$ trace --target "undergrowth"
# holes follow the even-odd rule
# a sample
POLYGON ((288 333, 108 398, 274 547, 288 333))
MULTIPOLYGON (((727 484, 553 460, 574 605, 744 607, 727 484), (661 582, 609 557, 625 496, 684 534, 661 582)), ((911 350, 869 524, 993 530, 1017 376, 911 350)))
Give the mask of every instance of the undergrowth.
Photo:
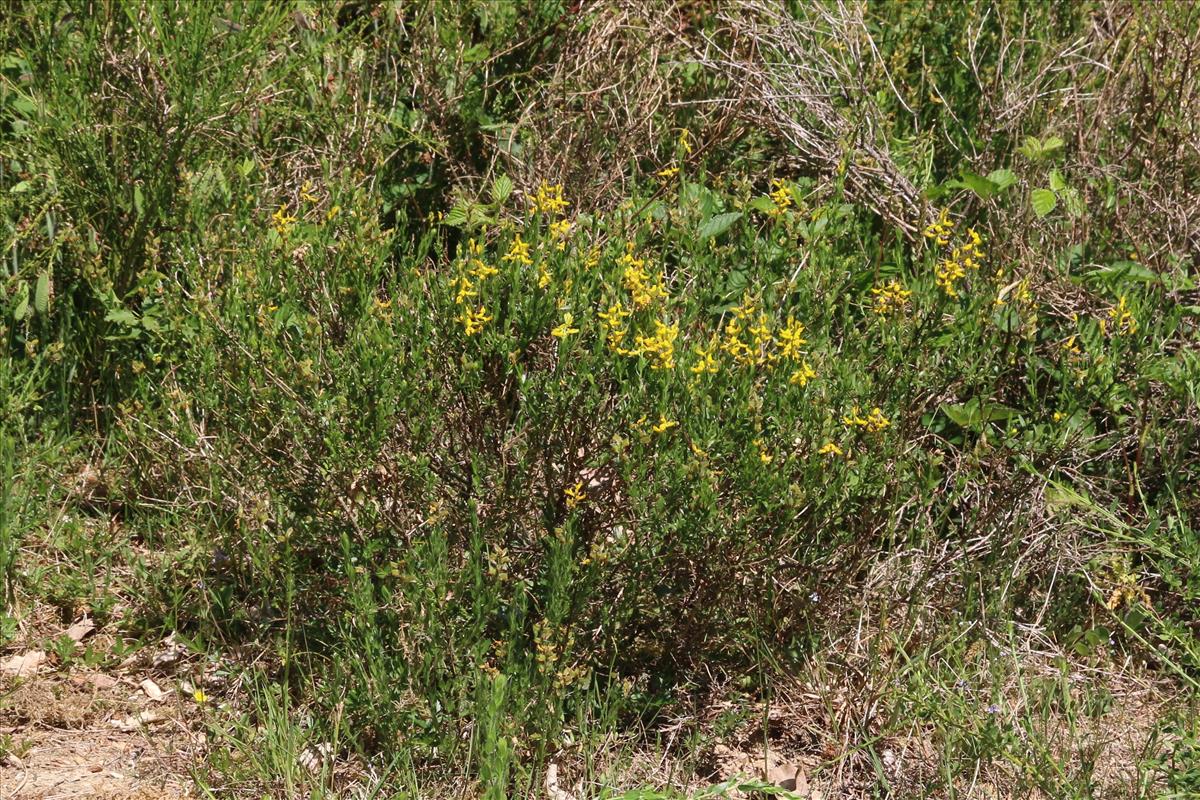
POLYGON ((1195 214, 1200 165, 1176 143, 1195 134, 1195 9, 1107 4, 799 6, 786 13, 806 34, 761 40, 762 53, 828 48, 828 81, 845 79, 847 52, 867 65, 842 96, 786 119, 755 87, 789 85, 788 62, 744 47, 764 6, 748 2, 709 18, 702 4, 464 4, 206 5, 137 3, 21 6, 0 24, 0 217, 4 222, 0 431, 0 647, 35 605, 90 615, 145 643, 172 634, 214 665, 221 678, 195 694, 214 746, 198 778, 212 796, 333 796, 364 785, 377 796, 539 796, 560 763, 580 796, 651 798, 736 790, 704 765, 716 741, 774 736, 769 708, 791 708, 792 750, 818 759, 812 781, 871 796, 973 796, 982 780, 1001 796, 1188 796, 1195 791, 1197 641, 1200 376, 1195 214), (602 31, 613 63, 646 46, 612 87, 585 54, 602 31), (1112 725, 1140 734, 1119 775, 1109 768, 1112 725), (679 762, 681 774, 631 778, 647 750, 679 762), (596 139, 616 119, 626 120, 618 149, 596 139), (920 201, 871 196, 910 184, 920 201), (1173 165, 1169 191, 1155 165, 1173 165))

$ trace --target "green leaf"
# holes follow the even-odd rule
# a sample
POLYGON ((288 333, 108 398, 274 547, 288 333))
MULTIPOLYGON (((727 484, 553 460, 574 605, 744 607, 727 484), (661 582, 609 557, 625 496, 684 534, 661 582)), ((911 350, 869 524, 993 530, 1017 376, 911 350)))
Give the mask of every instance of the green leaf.
POLYGON ((500 175, 494 179, 491 189, 491 196, 494 203, 501 206, 511 196, 513 189, 513 181, 506 175, 500 175))
POLYGON ((765 213, 777 210, 777 204, 769 196, 759 196, 752 199, 749 204, 755 210, 765 213))
POLYGON ((490 54, 488 47, 484 44, 480 43, 473 46, 463 51, 462 56, 463 62, 467 64, 477 63, 486 60, 490 54))
POLYGON ((1057 169, 1051 169, 1048 180, 1049 182, 1050 189, 1056 193, 1061 192, 1068 186, 1065 180, 1057 169))
POLYGON ((946 404, 941 407, 943 412, 954 422, 961 427, 966 428, 976 426, 982 423, 1006 420, 1017 414, 1017 410, 1003 405, 981 402, 979 398, 973 398, 964 404, 946 404))
POLYGON ((1043 218, 1057 207, 1057 196, 1049 189, 1038 188, 1031 191, 1031 204, 1034 212, 1039 218, 1043 218))
POLYGON ((1031 160, 1039 160, 1044 149, 1038 137, 1027 136, 1024 141, 1023 145, 1019 148, 1019 152, 1027 158, 1031 160))
POLYGON ((997 191, 998 187, 991 181, 987 178, 977 175, 968 171, 963 171, 961 174, 963 184, 983 200, 987 200, 997 191))
POLYGON ((443 220, 443 224, 454 227, 462 227, 467 223, 469 214, 468 210, 465 204, 458 202, 448 211, 443 220))
POLYGON ((50 272, 47 270, 41 273, 37 280, 34 298, 34 305, 35 311, 39 314, 43 314, 47 313, 49 307, 50 287, 50 272))
POLYGON ((105 321, 113 322, 126 327, 140 327, 140 321, 137 315, 128 309, 122 308, 115 308, 108 311, 105 317, 105 321))
POLYGON ((12 313, 14 320, 19 321, 23 320, 28 315, 29 309, 29 287, 27 283, 21 282, 17 291, 16 300, 14 304, 12 313))
POLYGON ((23 193, 30 190, 32 187, 32 183, 27 180, 23 180, 12 186, 9 191, 13 194, 23 193))
POLYGON ((720 235, 726 231, 742 216, 742 212, 728 212, 713 216, 700 226, 698 233, 699 238, 706 240, 720 235))
POLYGON ((1000 307, 993 313, 992 318, 993 323, 1000 330, 1007 333, 1013 332, 1019 329, 1021 324, 1020 316, 1016 309, 1006 305, 1000 307))
POLYGON ((1091 275, 1111 283, 1122 282, 1151 283, 1156 282, 1160 276, 1152 270, 1137 262, 1125 260, 1121 260, 1095 270, 1091 275))
POLYGON ((1018 180, 1016 175, 1011 169, 1003 168, 992 171, 987 177, 990 182, 995 185, 997 191, 1002 191, 1013 185, 1018 180))
POLYGON ((1052 135, 1041 142, 1041 153, 1042 157, 1046 157, 1063 148, 1065 144, 1064 140, 1057 136, 1052 135))
POLYGON ((1067 186, 1062 191, 1060 198, 1065 209, 1070 216, 1077 218, 1082 216, 1085 210, 1082 198, 1078 190, 1073 187, 1067 186))

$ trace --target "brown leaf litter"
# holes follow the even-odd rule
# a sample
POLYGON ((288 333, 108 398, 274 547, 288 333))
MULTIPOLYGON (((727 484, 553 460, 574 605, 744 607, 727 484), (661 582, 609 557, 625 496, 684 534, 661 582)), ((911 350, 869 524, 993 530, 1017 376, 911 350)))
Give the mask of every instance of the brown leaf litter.
MULTIPOLYGON (((173 800, 190 796, 189 767, 199 751, 203 737, 190 731, 186 714, 192 706, 172 701, 179 693, 160 691, 156 701, 149 689, 121 671, 99 672, 81 667, 56 667, 42 650, 31 650, 0 658, 0 800, 67 800, 86 797, 107 800, 173 800)), ((71 626, 65 634, 77 642, 92 631, 91 620, 71 626)))

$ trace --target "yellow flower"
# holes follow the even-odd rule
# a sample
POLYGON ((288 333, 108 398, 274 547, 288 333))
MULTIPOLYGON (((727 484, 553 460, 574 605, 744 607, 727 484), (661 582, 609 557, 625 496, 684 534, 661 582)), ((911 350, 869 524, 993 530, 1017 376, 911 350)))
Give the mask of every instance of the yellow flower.
POLYGON ((272 220, 275 230, 281 237, 285 236, 289 233, 291 228, 297 221, 297 217, 288 215, 286 205, 281 204, 278 209, 272 216, 272 220))
POLYGON ((803 336, 806 327, 795 319, 790 314, 787 323, 780 332, 780 355, 785 358, 792 359, 798 359, 802 354, 802 348, 808 342, 803 336))
POLYGON ((671 326, 657 319, 654 323, 654 333, 650 336, 640 334, 635 337, 636 348, 635 353, 649 357, 651 361, 651 369, 657 370, 674 368, 674 344, 679 332, 678 322, 671 326))
POLYGON ((754 439, 753 443, 757 450, 759 459, 762 464, 770 464, 773 460, 774 456, 765 449, 762 439, 754 439))
POLYGON ((564 490, 568 509, 572 510, 579 506, 586 498, 586 494, 582 489, 583 485, 582 481, 576 483, 573 487, 569 487, 564 490))
POLYGON ((891 422, 883 414, 879 407, 873 408, 866 418, 862 417, 860 408, 855 406, 852 413, 843 417, 842 421, 845 425, 853 427, 860 427, 872 433, 879 432, 890 426, 891 422))
POLYGON ((630 241, 626 247, 626 253, 618 259, 618 265, 623 267, 622 279, 624 288, 631 294, 635 307, 644 308, 657 300, 666 298, 667 294, 663 285, 663 278, 660 272, 652 277, 645 267, 645 260, 634 257, 633 250, 634 245, 630 241))
POLYGON ((693 349, 698 358, 697 362, 690 368, 690 372, 697 374, 714 374, 718 372, 719 366, 713 355, 711 346, 707 349, 696 345, 693 349))
POLYGON ((552 329, 551 335, 560 339, 564 339, 568 336, 579 332, 579 329, 571 327, 573 320, 573 315, 568 311, 564 316, 562 324, 552 329))
POLYGON ((569 207, 569 202, 563 198, 563 188, 561 184, 550 185, 543 181, 539 186, 533 201, 536 210, 541 213, 559 214, 569 207))
POLYGON ((571 227, 571 222, 566 219, 561 219, 551 224, 549 230, 551 237, 557 240, 557 249, 561 251, 565 249, 565 241, 569 235, 571 227))
POLYGON ((777 216, 781 215, 794 204, 791 192, 787 184, 782 180, 776 179, 772 182, 773 190, 769 195, 770 199, 774 202, 775 208, 768 212, 772 216, 777 216))
POLYGON ((692 154, 694 148, 690 141, 690 132, 686 129, 681 129, 678 139, 678 146, 683 150, 686 155, 692 154))
POLYGON ((622 321, 630 316, 632 312, 626 311, 619 303, 610 306, 608 310, 597 315, 605 325, 612 329, 618 329, 622 327, 622 321))
POLYGON ((658 423, 652 427, 652 431, 657 434, 665 433, 668 430, 679 425, 676 421, 671 420, 660 414, 660 418, 658 423))
POLYGON ((817 452, 822 455, 843 456, 844 452, 839 446, 832 442, 826 442, 817 452))
POLYGON ((544 263, 539 263, 538 268, 538 280, 537 284, 539 289, 544 289, 550 285, 551 281, 551 276, 544 263))
POLYGON ((950 297, 959 298, 958 284, 965 276, 965 272, 961 263, 954 259, 944 259, 940 261, 935 280, 936 284, 950 297))
POLYGON ((487 314, 483 306, 480 306, 477 310, 473 310, 469 307, 464 308, 463 312, 458 319, 463 325, 465 334, 471 336, 480 333, 486 323, 492 320, 491 316, 487 314))
POLYGON ((940 210, 938 220, 930 224, 923 232, 925 237, 935 240, 939 246, 947 246, 950 241, 949 237, 954 227, 954 222, 949 218, 947 209, 944 208, 940 210))
POLYGON ((209 699, 208 695, 200 688, 195 688, 192 694, 194 701, 201 704, 206 703, 209 699))
POLYGON ((455 300, 456 305, 461 305, 469 299, 478 295, 470 281, 466 276, 461 276, 454 282, 459 288, 455 300))
POLYGON ((520 263, 524 265, 531 265, 533 262, 530 256, 529 244, 524 242, 519 232, 512 243, 508 252, 503 258, 504 261, 512 261, 520 263))
POLYGON ((883 316, 902 311, 908 306, 912 292, 908 290, 898 281, 893 280, 879 287, 872 288, 871 292, 875 297, 873 309, 877 315, 883 316))
POLYGON ((339 214, 341 210, 341 206, 334 204, 328 211, 325 216, 326 222, 330 222, 339 214))
POLYGON ((301 188, 300 193, 301 198, 306 201, 312 203, 319 203, 319 198, 312 194, 311 195, 312 181, 306 181, 301 188))
POLYGON ((479 258, 474 258, 470 261, 471 269, 470 274, 480 280, 484 280, 499 273, 499 270, 489 265, 479 258))
POLYGON ((680 170, 678 166, 671 166, 661 170, 656 173, 657 177, 670 178, 678 174, 680 170))
POLYGON ((790 384, 802 387, 806 386, 812 379, 816 378, 816 373, 808 363, 809 362, 805 361, 801 363, 800 367, 793 372, 789 379, 790 384))
MULTIPOLYGON (((1123 334, 1134 334, 1138 329, 1138 321, 1129 309, 1126 296, 1121 294, 1117 304, 1108 311, 1108 320, 1112 322, 1112 330, 1114 335, 1123 334)), ((1102 330, 1107 333, 1109 329, 1102 319, 1102 330)))

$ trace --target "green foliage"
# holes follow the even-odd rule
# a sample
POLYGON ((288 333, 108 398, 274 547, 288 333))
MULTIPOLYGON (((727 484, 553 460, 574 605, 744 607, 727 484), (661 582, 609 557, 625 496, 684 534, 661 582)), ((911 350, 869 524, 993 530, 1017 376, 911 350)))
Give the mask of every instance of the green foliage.
MULTIPOLYGON (((1197 319, 1193 262, 1113 223, 1120 195, 1085 164, 1071 133, 1031 111, 1021 137, 992 123, 976 72, 1028 78, 1000 47, 1026 25, 1073 37, 1090 19, 1071 5, 871 4, 865 21, 890 72, 865 71, 862 84, 910 177, 943 207, 911 241, 846 196, 844 173, 796 174, 761 129, 737 142, 702 135, 702 111, 656 116, 668 164, 639 164, 593 208, 555 179, 520 185, 537 143, 518 124, 531 97, 569 66, 573 39, 613 20, 557 4, 425 3, 368 8, 355 3, 294 7, 119 2, 91 8, 28 4, 0 23, 0 220, 4 227, 0 307, 0 647, 11 633, 22 594, 71 615, 80 607, 138 637, 173 632, 206 649, 255 654, 227 705, 207 704, 212 776, 286 796, 332 793, 329 769, 297 766, 314 745, 360 761, 413 794, 454 772, 485 797, 531 796, 554 754, 598 751, 616 732, 654 724, 729 675, 750 698, 813 663, 857 675, 831 647, 878 625, 860 689, 873 710, 839 734, 881 795, 899 791, 882 765, 883 739, 917 727, 938 752, 922 790, 952 794, 978 769, 1011 769, 1021 791, 1084 797, 1097 779, 1093 763, 1055 750, 1054 725, 1078 732, 1109 712, 1106 686, 1075 690, 1066 661, 1033 673, 995 644, 1027 625, 1090 666, 1135 659, 1193 689, 1200 661, 1194 618, 1200 591, 1197 319)), ((1180 728, 1140 769, 1182 797, 1193 785, 1194 730, 1180 728)), ((674 789, 606 787, 600 797, 675 797, 674 789)), ((100 659, 61 641, 51 646, 61 662, 100 659)), ((681 94, 715 87, 686 68, 681 94)), ((1053 44, 1031 42, 1030 63, 1053 44)))

